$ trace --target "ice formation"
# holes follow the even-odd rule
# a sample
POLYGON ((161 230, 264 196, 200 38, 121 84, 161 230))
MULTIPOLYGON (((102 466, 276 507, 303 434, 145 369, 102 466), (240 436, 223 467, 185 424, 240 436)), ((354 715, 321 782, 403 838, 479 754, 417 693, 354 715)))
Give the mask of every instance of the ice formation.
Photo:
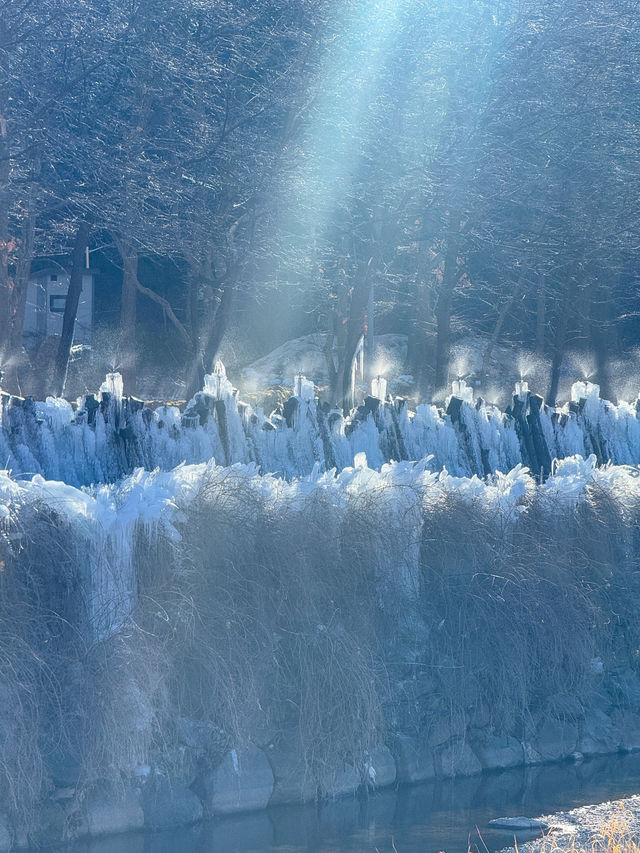
POLYGON ((116 481, 137 468, 170 470, 182 462, 193 464, 213 460, 224 465, 254 462, 262 473, 271 472, 287 478, 306 476, 319 464, 321 471, 352 466, 358 453, 365 453, 370 467, 378 469, 387 462, 430 458, 433 471, 445 468, 452 476, 483 476, 496 472, 506 473, 521 463, 543 480, 551 474, 553 460, 578 454, 587 458, 593 454, 599 464, 640 464, 640 423, 638 402, 613 404, 599 398, 599 387, 580 381, 573 386, 571 402, 560 408, 550 408, 522 382, 518 382, 512 404, 504 412, 473 397, 473 390, 462 379, 455 382, 445 410, 432 405, 420 405, 412 412, 404 399, 388 399, 384 377, 374 378, 371 396, 348 416, 317 402, 312 383, 299 373, 294 379, 293 394, 279 410, 268 415, 242 402, 219 361, 212 374, 205 377, 205 389, 193 398, 182 413, 175 405, 151 409, 138 400, 124 396, 120 374, 109 374, 98 396, 87 395, 73 408, 67 401, 49 397, 42 403, 2 395, 0 409, 0 465, 17 477, 36 475, 77 486, 116 481))
POLYGON ((226 468, 211 462, 194 465, 179 465, 170 472, 137 470, 116 484, 104 484, 80 489, 62 482, 45 480, 39 475, 26 480, 13 480, 6 471, 0 473, 0 529, 32 504, 39 512, 49 512, 74 529, 73 546, 81 548, 86 572, 85 600, 87 629, 94 639, 104 639, 118 629, 136 604, 137 584, 133 544, 141 534, 151 543, 160 528, 172 541, 180 541, 179 528, 188 505, 199 498, 203 484, 224 489, 252 489, 261 500, 277 505, 298 506, 305 501, 328 500, 342 516, 349 501, 358 501, 366 507, 368 494, 384 500, 384 525, 387 548, 376 550, 381 595, 387 587, 399 590, 409 601, 417 595, 420 540, 425 507, 452 495, 464 501, 483 503, 494 519, 499 516, 509 525, 523 511, 534 494, 570 508, 584 497, 588 486, 600 486, 615 496, 640 500, 640 476, 627 466, 598 466, 595 458, 570 457, 558 463, 545 483, 537 486, 526 466, 516 465, 511 471, 487 476, 457 476, 446 470, 430 472, 431 459, 413 462, 384 463, 378 471, 368 466, 365 453, 359 453, 354 466, 323 472, 318 464, 309 475, 288 481, 275 475, 260 475, 257 465, 238 463, 226 468))

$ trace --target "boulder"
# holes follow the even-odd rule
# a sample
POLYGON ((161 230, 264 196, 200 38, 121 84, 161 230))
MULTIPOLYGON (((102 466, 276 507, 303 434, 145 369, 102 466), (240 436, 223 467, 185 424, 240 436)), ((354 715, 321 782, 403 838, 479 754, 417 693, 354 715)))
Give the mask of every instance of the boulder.
POLYGON ((318 791, 317 781, 311 775, 300 753, 290 741, 283 740, 272 744, 265 750, 275 780, 273 792, 268 805, 309 802, 316 798, 318 791))
POLYGON ((50 778, 57 787, 75 787, 82 774, 82 764, 78 753, 57 748, 47 755, 47 768, 50 778))
POLYGON ((170 743, 163 746, 152 758, 153 768, 163 776, 188 788, 195 782, 199 774, 204 770, 215 766, 222 756, 220 755, 216 759, 209 754, 188 746, 183 743, 170 743))
POLYGON ((395 760, 397 771, 397 781, 404 783, 412 783, 436 779, 436 771, 432 749, 424 740, 404 734, 398 734, 393 737, 389 745, 395 760))
POLYGON ((636 712, 625 710, 617 710, 612 713, 611 720, 620 738, 620 748, 626 752, 640 750, 640 718, 636 712))
POLYGON ((471 776, 479 773, 483 770, 480 762, 466 740, 460 740, 456 739, 437 749, 434 755, 435 766, 437 776, 446 778, 460 776, 471 776))
POLYGON ((472 747, 483 769, 506 769, 522 765, 524 761, 524 752, 522 744, 514 738, 504 735, 497 735, 489 731, 475 732, 471 740, 472 747))
POLYGON ((185 716, 178 718, 176 725, 176 732, 180 743, 194 750, 203 752, 224 754, 229 747, 228 738, 225 732, 209 721, 201 721, 185 716))
POLYGON ((160 830, 192 824, 197 822, 203 817, 203 809, 201 801, 194 792, 179 782, 171 783, 167 780, 155 780, 144 788, 142 795, 142 804, 145 828, 153 830, 160 830))
POLYGON ((364 781, 366 785, 375 788, 382 788, 390 786, 394 784, 396 780, 396 762, 391 752, 386 746, 380 745, 372 749, 365 766, 364 781))
POLYGON ((611 672, 607 681, 607 688, 610 695, 616 703, 623 707, 638 711, 640 708, 640 678, 636 675, 634 671, 628 668, 621 668, 611 672))
POLYGON ((578 749, 578 729, 574 723, 566 720, 559 720, 552 717, 546 717, 540 723, 532 746, 542 762, 553 762, 570 755, 578 749))
POLYGON ((61 804, 57 802, 46 802, 39 808, 38 815, 38 824, 36 829, 29 834, 29 842, 39 847, 57 844, 66 839, 66 825, 65 812, 61 804))
POLYGON ((584 725, 578 748, 584 755, 605 754, 617 751, 621 747, 622 734, 614 725, 611 718, 601 710, 590 708, 585 714, 584 725))
POLYGON ((502 829, 512 831, 535 831, 544 832, 549 829, 549 825, 544 821, 537 819, 520 816, 518 817, 503 817, 489 821, 488 826, 497 829, 502 829))
POLYGON ((11 850, 13 842, 12 835, 7 822, 4 817, 0 816, 0 853, 7 853, 11 850))
POLYGON ((202 796, 206 814, 230 814, 265 809, 272 795, 274 786, 274 775, 264 752, 253 744, 249 744, 246 748, 231 750, 217 767, 202 778, 202 796))
POLYGON ((356 771, 355 767, 347 763, 339 763, 333 768, 328 768, 323 775, 320 787, 323 795, 329 797, 337 797, 355 793, 360 786, 362 781, 361 774, 356 771))
POLYGON ((464 740, 467 726, 466 721, 463 715, 445 716, 440 716, 434 720, 427 730, 427 738, 429 743, 433 748, 438 747, 447 742, 452 738, 459 740, 464 740))
POLYGON ((140 799, 139 792, 129 789, 122 790, 105 787, 95 789, 88 794, 85 805, 86 822, 89 835, 96 836, 105 834, 127 832, 142 828, 144 824, 144 816, 140 799))

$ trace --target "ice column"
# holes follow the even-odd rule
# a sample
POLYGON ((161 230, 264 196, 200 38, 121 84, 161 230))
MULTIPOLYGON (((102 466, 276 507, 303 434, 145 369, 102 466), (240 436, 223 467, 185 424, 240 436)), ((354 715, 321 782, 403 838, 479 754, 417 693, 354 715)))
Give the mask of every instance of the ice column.
POLYGON ((468 403, 473 404, 473 389, 468 385, 464 379, 457 379, 452 382, 452 392, 454 396, 468 403))
POLYGON ((109 393, 115 398, 122 399, 124 391, 122 375, 118 372, 111 373, 107 373, 105 381, 101 385, 99 389, 101 393, 109 393))
POLYGON ((307 379, 303 374, 299 373, 294 378, 294 395, 299 399, 308 402, 313 402, 315 395, 315 391, 313 382, 307 379))
POLYGON ((371 396, 379 399, 383 401, 386 399, 387 389, 387 380, 378 374, 371 382, 371 396))
POLYGON ((221 399, 232 394, 233 388, 226 375, 226 370, 222 361, 218 360, 215 364, 212 374, 206 374, 204 378, 204 392, 212 396, 216 399, 221 399))

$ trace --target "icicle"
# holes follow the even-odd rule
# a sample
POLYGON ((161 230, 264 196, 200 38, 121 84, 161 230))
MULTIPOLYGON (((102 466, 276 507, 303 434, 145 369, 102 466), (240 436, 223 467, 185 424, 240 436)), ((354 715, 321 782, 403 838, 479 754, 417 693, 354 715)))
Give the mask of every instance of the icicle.
POLYGON ((452 392, 454 396, 468 403, 473 403, 473 389, 468 385, 464 379, 457 379, 452 382, 452 392))
POLYGON ((226 370, 221 360, 215 362, 213 373, 205 375, 204 380, 204 389, 205 393, 217 399, 222 399, 233 394, 233 387, 227 378, 226 374, 226 370))
POLYGON ((571 386, 571 402, 578 403, 583 399, 593 398, 598 399, 600 395, 600 386, 586 381, 578 381, 571 386))
POLYGON ((384 401, 386 399, 387 389, 387 380, 378 374, 371 382, 371 396, 384 401))
POLYGON ((308 402, 312 402, 314 400, 315 394, 314 384, 301 373, 298 373, 294 378, 294 396, 301 400, 308 402))
POLYGON ((101 393, 108 393, 118 400, 122 399, 124 391, 122 375, 118 372, 111 373, 107 373, 105 381, 101 385, 99 389, 101 393))

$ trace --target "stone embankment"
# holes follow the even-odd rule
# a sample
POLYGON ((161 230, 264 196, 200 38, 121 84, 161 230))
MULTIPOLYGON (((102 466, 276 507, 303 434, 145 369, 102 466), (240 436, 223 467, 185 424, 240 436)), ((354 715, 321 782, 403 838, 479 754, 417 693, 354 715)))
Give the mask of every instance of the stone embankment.
MULTIPOLYGON (((53 793, 42 810, 42 821, 38 833, 19 839, 0 818, 0 853, 19 847, 142 830, 165 830, 196 823, 203 819, 259 811, 274 805, 308 802, 319 797, 340 797, 400 784, 475 775, 484 771, 555 762, 570 757, 601 755, 620 750, 640 750, 640 722, 630 726, 632 715, 593 711, 574 724, 542 720, 528 742, 472 727, 454 730, 446 721, 436 725, 425 738, 396 734, 388 743, 373 750, 364 764, 357 767, 340 760, 327 769, 323 785, 317 786, 286 739, 229 750, 215 768, 201 772, 204 757, 210 749, 212 734, 204 724, 184 718, 180 720, 177 750, 183 758, 183 772, 172 778, 152 774, 149 767, 138 767, 136 784, 97 787, 79 799, 68 767, 59 767, 53 793)), ((632 832, 640 828, 640 796, 615 803, 607 803, 534 819, 507 818, 504 828, 516 830, 550 829, 555 849, 570 850, 572 842, 591 850, 590 837, 623 808, 632 832)), ((518 845, 520 853, 546 853, 545 840, 518 845)))

